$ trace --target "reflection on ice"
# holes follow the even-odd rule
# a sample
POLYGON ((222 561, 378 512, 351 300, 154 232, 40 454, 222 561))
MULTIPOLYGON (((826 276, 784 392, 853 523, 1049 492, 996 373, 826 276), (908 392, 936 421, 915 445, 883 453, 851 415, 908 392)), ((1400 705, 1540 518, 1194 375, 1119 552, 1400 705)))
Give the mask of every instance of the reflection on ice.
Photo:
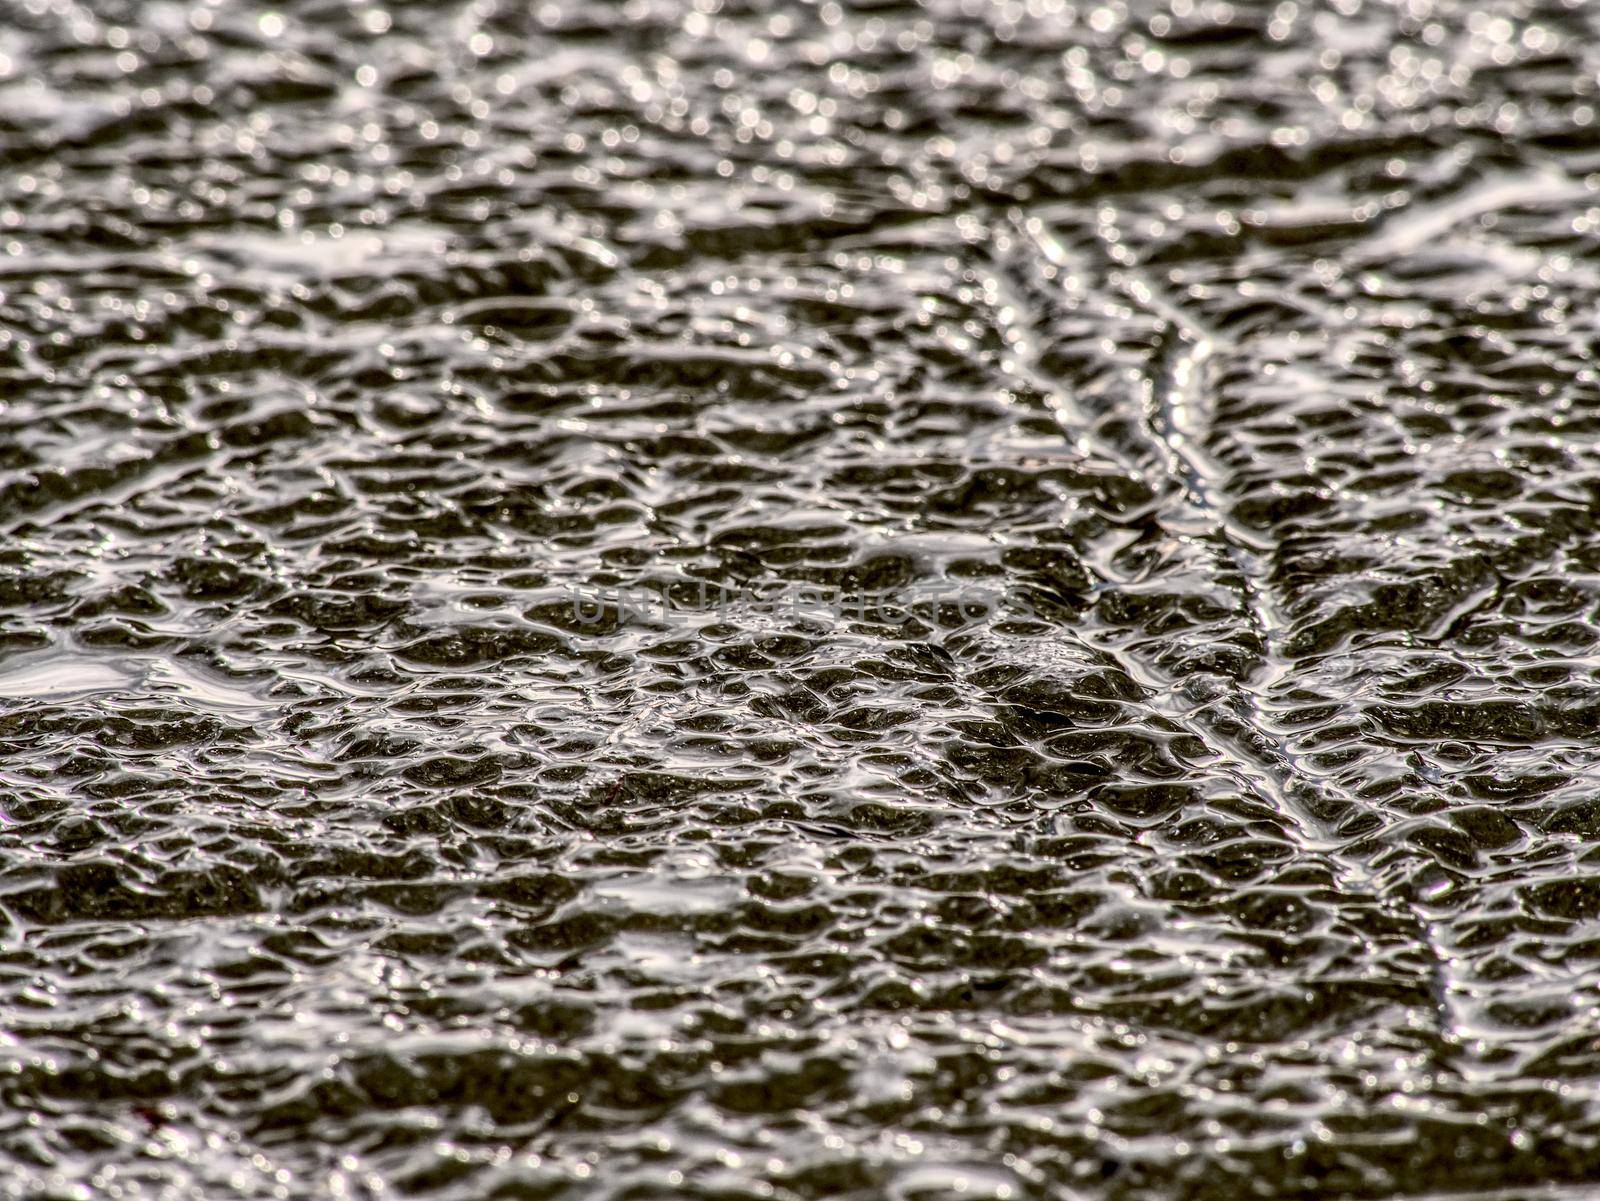
POLYGON ((113 695, 149 700, 176 700, 202 708, 228 710, 271 708, 273 703, 259 695, 225 682, 219 675, 186 666, 174 660, 151 657, 120 656, 109 660, 82 655, 56 653, 31 658, 0 674, 0 700, 15 702, 55 701, 78 696, 113 695))

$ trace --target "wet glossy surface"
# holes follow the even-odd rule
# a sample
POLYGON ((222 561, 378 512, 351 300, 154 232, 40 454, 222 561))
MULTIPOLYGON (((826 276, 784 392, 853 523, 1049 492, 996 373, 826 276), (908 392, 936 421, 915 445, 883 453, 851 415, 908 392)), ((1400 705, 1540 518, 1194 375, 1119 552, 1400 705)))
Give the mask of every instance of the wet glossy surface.
POLYGON ((1599 455, 1597 9, 1556 3, 831 3, 120 4, 25 0, 0 19, 0 1195, 35 1197, 1101 1198, 1564 1195, 1600 1175, 1599 455))

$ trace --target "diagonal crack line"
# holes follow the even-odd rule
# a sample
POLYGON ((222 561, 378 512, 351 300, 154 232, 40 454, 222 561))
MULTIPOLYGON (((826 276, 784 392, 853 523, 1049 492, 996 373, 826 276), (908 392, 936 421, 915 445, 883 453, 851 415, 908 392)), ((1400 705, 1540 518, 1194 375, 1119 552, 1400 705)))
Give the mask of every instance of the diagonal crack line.
MULTIPOLYGON (((1257 670, 1264 667, 1280 622, 1253 581, 1267 573, 1259 557, 1264 551, 1234 533, 1216 495, 1224 487, 1224 472, 1203 450, 1205 420, 1201 415, 1208 363, 1218 349, 1230 347, 1226 338, 1166 298, 1157 287, 1130 268, 1113 268, 1102 275, 1138 306, 1154 313, 1167 329, 1159 368, 1147 377, 1142 427, 1156 458, 1166 466, 1174 512, 1169 524, 1177 532, 1188 535, 1216 561, 1212 571, 1240 597, 1240 611, 1258 638, 1257 670)), ((1318 844, 1333 848, 1332 826, 1351 806, 1327 803, 1294 762, 1292 755, 1261 717, 1258 697, 1246 680, 1231 680, 1235 717, 1213 704, 1202 707, 1215 736, 1277 783, 1269 794, 1318 844)), ((1011 225, 1059 272, 1083 271, 1039 219, 1012 212, 1011 225)), ((1152 666, 1142 673, 1159 694, 1190 695, 1190 690, 1152 666)))
POLYGON ((1437 937, 1438 922, 1413 901, 1377 892, 1375 865, 1336 833, 1346 818, 1365 807, 1341 788, 1334 795, 1301 763, 1291 744, 1264 715, 1262 689, 1255 681, 1269 665, 1279 673, 1289 666, 1275 651, 1287 626, 1269 591, 1255 582, 1267 579, 1271 545, 1259 545, 1232 522, 1220 499, 1228 484, 1228 473, 1205 448, 1210 422, 1206 383, 1214 355, 1239 352, 1235 341, 1183 307, 1135 267, 1124 263, 1080 263, 1041 220, 1014 209, 1007 216, 1015 232, 1061 275, 1097 279, 1160 322, 1164 331, 1156 368, 1147 375, 1142 426, 1155 460, 1166 467, 1172 511, 1164 524, 1210 551, 1218 581, 1239 595, 1241 615, 1259 639, 1254 671, 1224 676, 1225 704, 1206 696, 1198 683, 1181 679, 1154 662, 1132 662, 1135 656, 1085 634, 1084 641, 1128 671, 1163 715, 1191 730, 1198 726, 1232 753, 1231 759, 1260 795, 1270 800, 1301 830, 1302 846, 1338 867, 1347 887, 1405 918, 1416 944, 1426 952, 1429 991, 1442 1042, 1457 1028, 1452 999, 1456 981, 1437 937))

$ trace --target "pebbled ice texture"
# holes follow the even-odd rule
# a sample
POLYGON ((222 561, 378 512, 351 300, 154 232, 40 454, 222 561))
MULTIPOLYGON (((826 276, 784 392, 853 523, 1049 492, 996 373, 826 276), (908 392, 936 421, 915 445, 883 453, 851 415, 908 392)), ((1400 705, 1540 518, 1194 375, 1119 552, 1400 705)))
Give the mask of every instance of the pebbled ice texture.
POLYGON ((1545 1197, 1600 1179, 1600 755, 1597 8, 1575 3, 923 0, 196 4, 23 0, 0 17, 0 1197, 877 1198, 1545 1197))

